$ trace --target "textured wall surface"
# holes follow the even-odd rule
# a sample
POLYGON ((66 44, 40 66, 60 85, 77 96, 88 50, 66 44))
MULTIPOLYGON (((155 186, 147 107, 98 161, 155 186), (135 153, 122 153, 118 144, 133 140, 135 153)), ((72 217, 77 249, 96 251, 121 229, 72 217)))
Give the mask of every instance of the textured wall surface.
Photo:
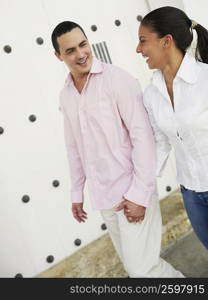
MULTIPOLYGON (((147 85, 151 72, 147 69, 144 59, 135 52, 138 39, 137 33, 141 18, 149 11, 145 0, 131 0, 131 6, 128 0, 108 0, 104 1, 90 0, 73 1, 69 0, 50 1, 46 0, 0 0, 0 37, 1 41, 0 62, 0 75, 1 79, 0 92, 0 164, 1 168, 0 177, 0 208, 1 212, 0 225, 1 229, 0 234, 0 277, 31 277, 47 269, 103 235, 103 222, 99 213, 92 211, 87 188, 85 190, 85 208, 88 212, 89 220, 85 226, 76 224, 71 215, 70 206, 70 186, 69 171, 64 142, 63 125, 63 119, 59 107, 59 92, 63 85, 68 71, 64 65, 56 59, 51 43, 51 32, 59 22, 66 20, 72 20, 79 23, 83 26, 92 46, 94 55, 105 62, 105 56, 101 50, 106 48, 110 57, 108 61, 125 69, 140 80, 142 87, 147 85)), ((165 176, 158 181, 160 197, 164 197, 177 187, 174 169, 174 163, 170 160, 165 176)))

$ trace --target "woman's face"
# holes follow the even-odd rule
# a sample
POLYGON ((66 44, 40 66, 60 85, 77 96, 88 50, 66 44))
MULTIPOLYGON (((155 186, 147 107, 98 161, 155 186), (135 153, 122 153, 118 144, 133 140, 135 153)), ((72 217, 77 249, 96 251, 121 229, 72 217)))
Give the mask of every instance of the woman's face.
POLYGON ((166 42, 166 36, 162 38, 158 37, 157 33, 151 31, 151 28, 146 26, 140 25, 138 35, 139 39, 139 43, 136 49, 136 53, 141 53, 144 58, 145 58, 149 68, 152 69, 163 69, 166 63, 167 56, 166 49, 167 51, 166 42))

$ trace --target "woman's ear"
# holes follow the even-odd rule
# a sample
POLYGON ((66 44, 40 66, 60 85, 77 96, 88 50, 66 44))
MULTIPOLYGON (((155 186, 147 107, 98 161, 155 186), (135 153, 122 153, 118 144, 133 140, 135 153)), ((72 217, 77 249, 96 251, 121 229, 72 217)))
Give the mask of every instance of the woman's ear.
POLYGON ((169 34, 163 37, 164 40, 163 41, 163 46, 164 48, 168 48, 172 45, 173 41, 173 38, 171 34, 169 34))

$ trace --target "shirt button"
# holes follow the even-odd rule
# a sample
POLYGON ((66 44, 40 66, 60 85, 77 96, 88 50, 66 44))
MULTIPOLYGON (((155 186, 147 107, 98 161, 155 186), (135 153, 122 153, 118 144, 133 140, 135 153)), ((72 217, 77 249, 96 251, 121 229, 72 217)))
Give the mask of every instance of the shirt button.
POLYGON ((183 140, 181 136, 180 138, 179 132, 177 130, 177 137, 182 141, 183 140))

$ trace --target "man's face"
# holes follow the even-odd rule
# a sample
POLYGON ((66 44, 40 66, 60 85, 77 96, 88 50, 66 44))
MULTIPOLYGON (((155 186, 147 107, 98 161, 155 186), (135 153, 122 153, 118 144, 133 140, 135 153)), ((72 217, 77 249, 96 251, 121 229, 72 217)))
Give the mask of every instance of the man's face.
POLYGON ((72 74, 72 75, 77 76, 88 74, 91 68, 92 64, 92 52, 88 41, 84 34, 80 29, 80 28, 77 27, 66 33, 57 38, 60 53, 55 52, 56 55, 60 60, 65 62, 72 74))

